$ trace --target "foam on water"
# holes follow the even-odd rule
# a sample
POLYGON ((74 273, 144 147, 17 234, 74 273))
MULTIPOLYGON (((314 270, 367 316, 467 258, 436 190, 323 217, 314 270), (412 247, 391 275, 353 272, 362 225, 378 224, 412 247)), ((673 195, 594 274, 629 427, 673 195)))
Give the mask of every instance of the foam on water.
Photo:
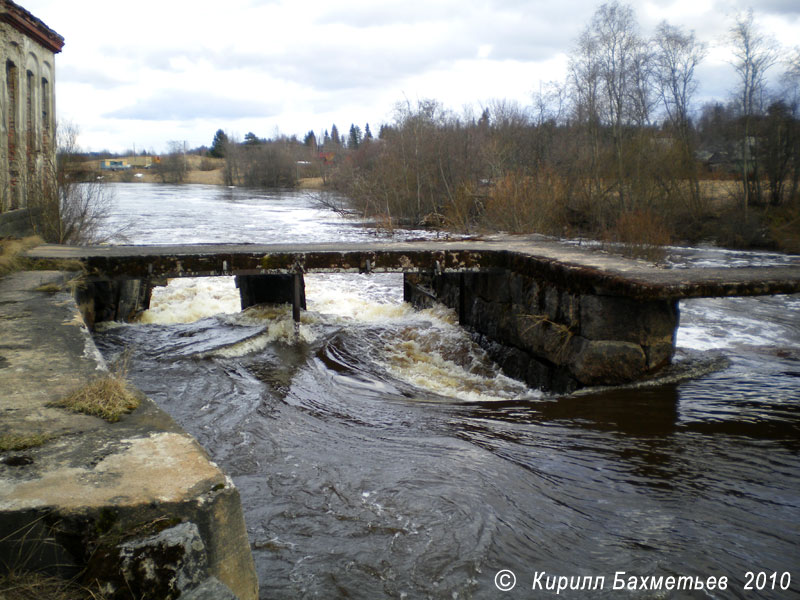
POLYGON ((214 315, 239 312, 240 308, 240 298, 232 277, 208 277, 204 278, 183 278, 170 280, 167 286, 161 286, 153 289, 149 310, 144 311, 138 321, 145 324, 169 324, 190 323, 214 315))
POLYGON ((416 335, 407 329, 386 344, 384 357, 379 364, 395 378, 448 399, 456 398, 468 402, 478 402, 510 400, 538 397, 539 393, 534 392, 522 384, 491 368, 490 362, 483 352, 468 339, 459 339, 447 331, 435 330, 416 335))
POLYGON ((154 289, 150 310, 141 315, 140 324, 170 324, 189 323, 216 315, 227 326, 264 326, 262 331, 243 340, 203 353, 207 356, 233 358, 259 353, 274 343, 294 344, 299 343, 311 344, 319 340, 324 328, 332 326, 358 334, 359 329, 370 328, 379 331, 377 346, 364 351, 367 355, 357 357, 368 369, 386 374, 433 397, 439 396, 467 401, 490 401, 537 397, 538 393, 503 375, 457 323, 457 317, 453 310, 440 306, 418 311, 402 300, 402 276, 396 275, 311 275, 306 278, 307 311, 302 312, 300 325, 294 324, 289 305, 261 305, 239 311, 239 296, 231 277, 172 279, 168 286, 154 289))
POLYGON ((726 349, 788 345, 792 345, 796 335, 795 331, 800 325, 800 297, 796 296, 739 298, 714 298, 683 301, 680 306, 681 324, 678 329, 676 344, 679 348, 703 351, 715 349, 726 349), (782 312, 784 319, 767 318, 765 313, 774 313, 778 307, 782 312))
POLYGON ((493 401, 535 397, 539 395, 520 383, 503 375, 459 325, 454 310, 441 306, 417 311, 409 304, 402 301, 402 276, 396 275, 337 275, 307 279, 306 290, 309 310, 319 314, 322 319, 356 327, 380 327, 382 332, 379 336, 382 345, 371 357, 377 366, 398 380, 434 395, 466 401, 493 401))
POLYGON ((362 275, 357 274, 328 274, 324 275, 308 275, 305 279, 307 304, 310 311, 326 315, 330 317, 374 323, 408 318, 415 311, 409 305, 402 302, 402 274, 392 274, 362 275))

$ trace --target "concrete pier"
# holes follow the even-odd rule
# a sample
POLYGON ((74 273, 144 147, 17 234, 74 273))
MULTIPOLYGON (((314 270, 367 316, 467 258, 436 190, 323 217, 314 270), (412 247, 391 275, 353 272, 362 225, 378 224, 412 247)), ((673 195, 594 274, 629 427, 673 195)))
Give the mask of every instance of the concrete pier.
POLYGON ((641 379, 655 373, 670 363, 675 347, 675 336, 678 324, 678 301, 674 299, 640 299, 573 292, 550 281, 538 279, 516 272, 507 273, 409 274, 404 275, 404 299, 417 306, 428 306, 433 302, 440 302, 458 311, 460 323, 471 330, 475 339, 503 369, 509 375, 534 387, 556 392, 569 392, 586 385, 614 385, 641 379))

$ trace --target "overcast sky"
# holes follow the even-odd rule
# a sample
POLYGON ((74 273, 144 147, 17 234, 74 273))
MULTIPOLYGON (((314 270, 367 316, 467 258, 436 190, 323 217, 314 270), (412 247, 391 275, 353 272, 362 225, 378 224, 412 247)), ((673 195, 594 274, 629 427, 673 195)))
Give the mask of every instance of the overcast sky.
MULTIPOLYGON (((260 137, 273 137, 277 132, 300 137, 312 129, 319 134, 334 123, 344 134, 353 122, 363 128, 367 121, 376 134, 382 122, 390 122, 396 102, 432 98, 459 112, 465 106, 481 107, 494 99, 514 100, 526 107, 541 82, 564 79, 568 53, 601 2, 594 0, 396 0, 389 2, 373 0, 163 0, 159 2, 109 2, 105 0, 15 0, 65 38, 64 50, 56 59, 57 117, 73 122, 81 130, 79 141, 84 150, 165 150, 169 140, 186 141, 190 147, 210 145, 217 128, 242 137, 251 130, 260 137)), ((713 48, 699 73, 701 97, 726 98, 735 83, 722 40, 737 12, 752 6, 757 24, 786 47, 800 44, 800 3, 796 0, 680 0, 633 3, 643 35, 649 35, 661 19, 692 30, 713 48)))

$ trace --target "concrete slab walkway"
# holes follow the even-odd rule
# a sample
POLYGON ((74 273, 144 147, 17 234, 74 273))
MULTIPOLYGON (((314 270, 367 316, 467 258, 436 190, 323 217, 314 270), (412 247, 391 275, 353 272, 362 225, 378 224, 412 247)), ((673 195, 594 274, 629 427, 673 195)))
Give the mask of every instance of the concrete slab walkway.
POLYGON ((43 435, 44 442, 28 449, 0 451, 0 558, 7 569, 48 570, 70 575, 83 569, 108 535, 123 539, 155 522, 191 522, 197 526, 204 545, 210 574, 228 586, 241 600, 257 598, 257 584, 237 488, 208 457, 204 450, 153 402, 142 395, 140 407, 114 423, 47 405, 107 370, 66 284, 69 273, 37 271, 16 273, 0 279, 0 435, 43 435))

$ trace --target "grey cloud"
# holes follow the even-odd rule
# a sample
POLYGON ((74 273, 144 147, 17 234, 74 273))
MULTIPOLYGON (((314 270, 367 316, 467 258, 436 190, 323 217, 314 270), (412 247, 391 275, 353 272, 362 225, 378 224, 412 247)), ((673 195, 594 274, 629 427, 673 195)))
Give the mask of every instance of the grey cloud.
POLYGON ((135 120, 160 121, 164 120, 183 121, 206 118, 219 119, 229 119, 266 117, 276 115, 280 107, 266 103, 243 100, 238 100, 212 95, 202 92, 193 92, 182 90, 164 90, 148 98, 138 101, 131 105, 105 114, 104 117, 135 120))
MULTIPOLYGON (((143 47, 135 50, 137 63, 159 71, 172 72, 176 70, 174 59, 182 58, 192 62, 206 61, 218 69, 250 71, 252 77, 264 75, 310 87, 322 92, 346 90, 363 91, 436 69, 445 69, 455 61, 476 59, 480 45, 491 45, 491 60, 542 60, 568 48, 589 16, 584 17, 579 0, 562 0, 556 8, 552 2, 535 2, 516 0, 502 0, 487 4, 472 5, 454 0, 432 3, 428 0, 409 0, 411 4, 355 3, 345 0, 315 19, 323 28, 315 35, 279 53, 237 50, 235 41, 221 47, 162 48, 157 51, 143 47), (340 27, 328 28, 333 24, 353 27, 352 35, 344 34, 340 27), (565 19, 561 11, 565 8, 571 16, 565 19)), ((124 115, 137 113, 143 109, 137 105, 121 110, 124 115)))
POLYGON ((757 2, 755 8, 759 11, 781 15, 785 15, 794 16, 795 18, 800 17, 800 4, 795 0, 762 0, 761 2, 757 2))
POLYGON ((119 78, 113 77, 102 71, 89 68, 73 66, 74 65, 59 65, 57 73, 59 82, 67 82, 85 84, 98 89, 109 89, 129 83, 119 78))
POLYGON ((313 21, 318 24, 341 24, 358 28, 379 27, 393 25, 406 25, 426 22, 449 21, 458 15, 462 5, 454 0, 433 3, 428 0, 407 0, 403 2, 394 2, 390 3, 372 2, 368 3, 358 2, 340 2, 331 4, 331 8, 316 15, 313 21))
POLYGON ((442 48, 438 43, 415 45, 410 43, 380 48, 346 45, 328 48, 315 48, 311 47, 295 51, 272 64, 271 71, 277 75, 290 80, 327 90, 370 88, 414 74, 418 74, 449 63, 474 50, 452 45, 442 48))

